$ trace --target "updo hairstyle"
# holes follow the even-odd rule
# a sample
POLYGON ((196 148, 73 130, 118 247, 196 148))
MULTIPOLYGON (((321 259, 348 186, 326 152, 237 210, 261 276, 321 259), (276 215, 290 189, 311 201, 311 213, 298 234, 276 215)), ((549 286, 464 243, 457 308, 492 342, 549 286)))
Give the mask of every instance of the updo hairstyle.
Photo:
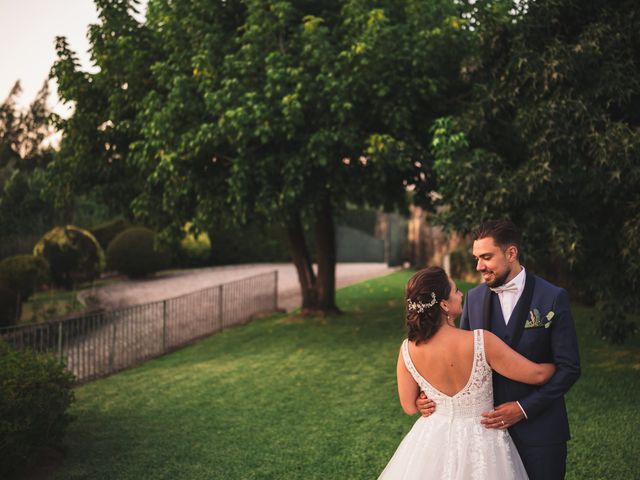
POLYGON ((408 339, 418 344, 431 338, 438 330, 442 323, 442 311, 439 305, 441 301, 449 298, 451 291, 448 274, 441 268, 432 266, 419 271, 408 281, 406 291, 406 303, 407 311, 406 320, 408 332, 408 339))

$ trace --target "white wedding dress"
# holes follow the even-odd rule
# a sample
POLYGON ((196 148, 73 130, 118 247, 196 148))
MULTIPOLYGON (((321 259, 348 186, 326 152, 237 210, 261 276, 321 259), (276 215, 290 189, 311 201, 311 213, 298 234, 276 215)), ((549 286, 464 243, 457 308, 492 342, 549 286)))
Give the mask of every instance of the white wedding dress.
POLYGON ((437 480, 491 480, 528 479, 527 474, 514 444, 507 430, 487 429, 480 423, 481 413, 493 410, 492 370, 486 360, 484 349, 483 330, 474 330, 474 357, 471 375, 465 387, 453 396, 445 395, 430 384, 418 373, 410 357, 407 340, 401 345, 405 365, 423 392, 436 403, 435 412, 428 417, 420 417, 403 440, 379 478, 386 480, 432 479, 437 480))

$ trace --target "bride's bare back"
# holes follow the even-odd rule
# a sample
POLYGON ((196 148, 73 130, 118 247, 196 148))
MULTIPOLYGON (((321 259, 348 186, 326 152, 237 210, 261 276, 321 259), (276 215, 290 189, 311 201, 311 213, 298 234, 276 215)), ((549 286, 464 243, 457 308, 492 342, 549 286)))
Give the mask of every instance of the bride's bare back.
POLYGON ((420 375, 439 391, 449 396, 454 396, 466 386, 472 373, 474 352, 474 332, 450 328, 441 328, 432 338, 417 345, 413 342, 409 342, 409 352, 412 360, 420 375))
MULTIPOLYGON (((473 332, 457 329, 456 327, 445 324, 428 340, 417 345, 413 342, 408 342, 409 354, 418 373, 432 386, 445 395, 452 397, 465 388, 470 379, 473 366, 474 344, 473 332)), ((527 359, 511 348, 491 332, 485 331, 484 336, 484 348, 486 359, 491 368, 506 377, 516 381, 532 384, 544 384, 553 374, 556 367, 552 364, 537 364, 527 359)), ((415 402, 419 394, 419 387, 405 365, 401 349, 398 356, 397 369, 398 392, 403 410, 409 415, 418 412, 415 402)))

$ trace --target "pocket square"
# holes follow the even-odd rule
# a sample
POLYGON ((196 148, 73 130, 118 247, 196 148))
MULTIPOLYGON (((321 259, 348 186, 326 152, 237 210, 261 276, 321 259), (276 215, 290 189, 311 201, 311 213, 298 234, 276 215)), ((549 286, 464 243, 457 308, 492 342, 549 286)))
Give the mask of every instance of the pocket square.
POLYGON ((550 328, 552 324, 552 320, 555 315, 554 311, 549 311, 543 318, 538 309, 535 308, 529 312, 529 316, 526 322, 524 327, 525 329, 534 328, 540 328, 542 327, 546 328, 550 328))

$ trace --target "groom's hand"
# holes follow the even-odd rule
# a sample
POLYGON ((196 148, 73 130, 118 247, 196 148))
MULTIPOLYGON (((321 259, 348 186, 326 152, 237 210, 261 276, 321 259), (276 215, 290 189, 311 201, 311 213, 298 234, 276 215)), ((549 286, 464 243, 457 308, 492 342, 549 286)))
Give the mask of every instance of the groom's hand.
POLYGON ((420 394, 416 400, 416 406, 418 410, 422 416, 427 417, 431 415, 435 410, 435 402, 427 397, 424 392, 420 392, 420 394))
POLYGON ((483 413, 481 423, 487 428, 507 429, 515 424, 524 418, 523 412, 517 402, 507 402, 496 407, 492 411, 483 413))

